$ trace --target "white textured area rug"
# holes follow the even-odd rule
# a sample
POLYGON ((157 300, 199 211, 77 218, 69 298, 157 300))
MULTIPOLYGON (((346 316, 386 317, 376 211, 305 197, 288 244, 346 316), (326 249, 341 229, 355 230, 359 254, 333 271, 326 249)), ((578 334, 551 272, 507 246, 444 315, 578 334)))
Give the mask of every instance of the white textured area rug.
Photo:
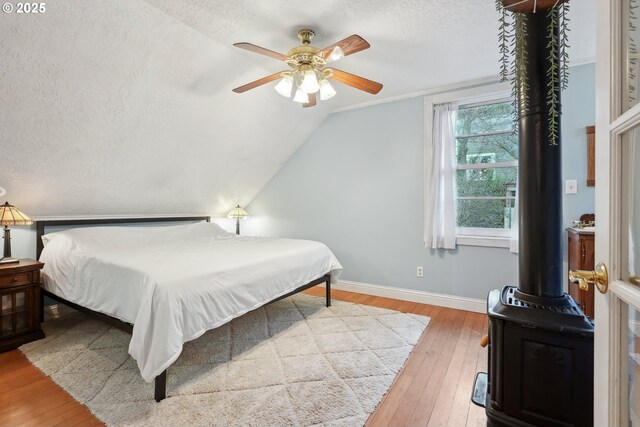
POLYGON ((43 325, 47 338, 20 347, 30 361, 108 425, 167 426, 195 425, 218 426, 307 426, 311 425, 342 426, 362 426, 388 390, 429 321, 427 317, 334 300, 331 308, 324 307, 324 299, 304 294, 298 294, 245 315, 186 344, 180 357, 168 370, 167 399, 157 404, 153 399, 153 383, 147 383, 141 378, 136 363, 127 353, 130 335, 71 310, 49 313, 43 325))

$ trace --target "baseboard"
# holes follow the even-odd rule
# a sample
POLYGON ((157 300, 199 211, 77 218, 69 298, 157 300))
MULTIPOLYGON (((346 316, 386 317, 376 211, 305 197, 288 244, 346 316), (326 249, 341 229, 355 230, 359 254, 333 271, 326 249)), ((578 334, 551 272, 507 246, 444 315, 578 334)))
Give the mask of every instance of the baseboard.
POLYGON ((414 302, 480 313, 486 313, 486 301, 484 300, 457 296, 433 293, 402 288, 398 288, 352 281, 340 280, 336 283, 332 283, 332 288, 334 289, 382 297, 414 302))

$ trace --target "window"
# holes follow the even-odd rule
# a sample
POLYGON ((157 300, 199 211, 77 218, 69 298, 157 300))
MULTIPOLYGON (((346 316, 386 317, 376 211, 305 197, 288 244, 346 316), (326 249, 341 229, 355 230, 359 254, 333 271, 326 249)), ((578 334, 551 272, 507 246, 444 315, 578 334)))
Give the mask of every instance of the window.
POLYGON ((514 212, 518 157, 518 138, 514 131, 511 99, 500 99, 471 104, 461 104, 458 110, 455 127, 456 179, 457 192, 456 197, 456 234, 466 236, 482 236, 509 237, 514 212))
POLYGON ((425 96, 425 246, 435 249, 451 249, 458 245, 491 246, 509 248, 513 252, 517 251, 517 229, 516 196, 518 161, 518 137, 514 130, 511 90, 508 84, 481 84, 464 89, 425 96))

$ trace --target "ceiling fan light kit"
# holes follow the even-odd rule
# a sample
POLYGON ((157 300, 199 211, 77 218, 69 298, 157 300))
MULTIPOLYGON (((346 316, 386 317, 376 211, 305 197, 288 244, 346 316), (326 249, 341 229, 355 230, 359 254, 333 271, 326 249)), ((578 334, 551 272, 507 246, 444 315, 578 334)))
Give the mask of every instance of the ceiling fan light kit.
POLYGON ((355 75, 331 68, 326 67, 327 64, 370 47, 369 43, 356 34, 342 40, 321 50, 311 45, 311 40, 316 34, 310 29, 302 29, 297 33, 302 45, 293 48, 285 55, 248 43, 236 43, 234 46, 281 60, 292 69, 274 74, 233 89, 237 93, 241 93, 281 78, 274 88, 280 95, 290 98, 295 86, 294 102, 302 103, 304 108, 316 105, 318 92, 322 101, 332 98, 337 93, 329 81, 332 79, 372 94, 377 94, 382 88, 382 84, 355 75))
POLYGON ((320 90, 320 99, 323 101, 327 100, 333 97, 336 93, 335 89, 333 87, 330 83, 326 78, 324 78, 319 82, 320 90))
POLYGON ((307 103, 309 103, 309 94, 299 88, 297 88, 296 93, 293 99, 294 102, 306 104, 307 103))
POLYGON ((326 61, 327 63, 335 61, 340 59, 344 57, 345 56, 344 51, 339 47, 341 46, 336 46, 331 52, 329 56, 327 57, 326 61))
POLYGON ((299 70, 302 76, 302 81, 299 87, 300 89, 308 94, 315 93, 320 89, 318 78, 316 74, 315 70, 312 66, 308 65, 302 65, 299 70))
POLYGON ((292 74, 283 75, 282 79, 278 82, 274 88, 278 93, 287 98, 291 96, 294 82, 292 74))

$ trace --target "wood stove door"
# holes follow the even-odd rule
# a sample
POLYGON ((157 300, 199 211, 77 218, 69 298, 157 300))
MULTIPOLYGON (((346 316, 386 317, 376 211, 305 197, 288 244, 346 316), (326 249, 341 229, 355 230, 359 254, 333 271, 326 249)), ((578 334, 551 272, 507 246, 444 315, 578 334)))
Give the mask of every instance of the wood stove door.
POLYGON ((596 86, 596 219, 596 262, 604 262, 609 268, 609 288, 605 295, 595 291, 595 329, 594 426, 640 426, 640 15, 639 0, 597 1, 596 86))

